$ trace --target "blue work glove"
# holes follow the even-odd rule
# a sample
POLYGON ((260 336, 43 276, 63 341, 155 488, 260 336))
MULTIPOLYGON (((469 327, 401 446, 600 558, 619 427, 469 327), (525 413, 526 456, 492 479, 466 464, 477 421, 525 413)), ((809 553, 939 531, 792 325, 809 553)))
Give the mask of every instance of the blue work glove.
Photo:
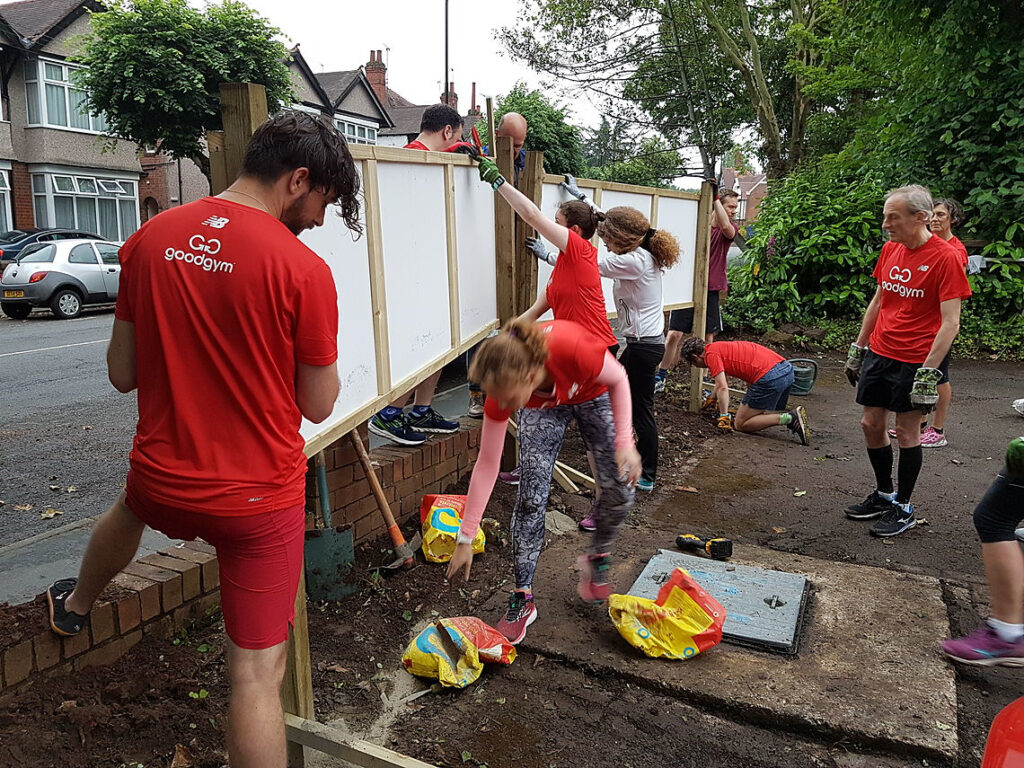
POLYGON ((937 386, 943 375, 939 369, 921 366, 915 373, 910 398, 912 405, 924 414, 931 412, 934 408, 938 398, 937 386))
POLYGON ((479 169, 479 173, 481 180, 490 185, 495 192, 506 180, 502 175, 496 164, 490 159, 486 157, 478 157, 479 169))

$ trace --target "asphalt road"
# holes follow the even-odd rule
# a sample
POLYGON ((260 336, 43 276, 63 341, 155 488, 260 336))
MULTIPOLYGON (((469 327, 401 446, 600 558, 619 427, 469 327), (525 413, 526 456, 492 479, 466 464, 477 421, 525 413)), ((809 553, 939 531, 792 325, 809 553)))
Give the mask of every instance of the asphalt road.
POLYGON ((113 317, 113 309, 90 310, 75 320, 63 321, 38 311, 23 321, 0 318, 0 501, 0 547, 104 512, 120 491, 127 469, 127 459, 137 414, 135 396, 118 394, 106 379, 105 354, 113 317), (63 513, 44 520, 40 514, 50 507, 63 513), (32 509, 15 509, 30 504, 32 509))

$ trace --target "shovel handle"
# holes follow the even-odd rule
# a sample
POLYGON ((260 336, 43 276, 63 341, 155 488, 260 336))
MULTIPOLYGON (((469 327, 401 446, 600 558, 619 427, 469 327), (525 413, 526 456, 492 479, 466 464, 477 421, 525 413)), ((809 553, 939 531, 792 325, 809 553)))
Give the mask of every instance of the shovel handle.
MULTIPOLYGON (((396 550, 407 544, 395 520, 384 492, 374 471, 368 454, 357 432, 353 430, 349 435, 382 515, 396 550)), ((409 557, 406 562, 411 563, 413 558, 409 557)))

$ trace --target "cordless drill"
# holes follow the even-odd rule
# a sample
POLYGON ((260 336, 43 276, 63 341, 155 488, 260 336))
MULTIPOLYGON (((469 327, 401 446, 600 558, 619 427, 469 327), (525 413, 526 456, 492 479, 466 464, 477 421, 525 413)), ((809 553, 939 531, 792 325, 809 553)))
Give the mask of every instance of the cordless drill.
POLYGON ((726 560, 732 555, 733 545, 731 540, 724 538, 705 538, 692 534, 682 534, 676 537, 676 544, 678 548, 684 551, 703 552, 715 560, 726 560))

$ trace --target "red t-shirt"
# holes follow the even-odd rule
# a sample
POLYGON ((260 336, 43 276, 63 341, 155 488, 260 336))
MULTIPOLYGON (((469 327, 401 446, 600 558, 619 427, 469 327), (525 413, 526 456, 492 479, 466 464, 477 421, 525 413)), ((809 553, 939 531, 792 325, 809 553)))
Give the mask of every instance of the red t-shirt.
POLYGON ((947 242, 957 251, 965 271, 969 262, 969 256, 965 246, 954 234, 947 242))
POLYGON ((560 252, 546 288, 546 298, 556 319, 576 322, 604 342, 606 347, 618 343, 608 320, 601 280, 597 262, 597 249, 589 242, 570 229, 565 251, 560 252))
POLYGON ((712 226, 710 235, 709 258, 708 291, 717 291, 726 290, 728 286, 727 275, 727 255, 738 230, 733 229, 733 234, 729 237, 719 226, 712 226))
POLYGON ((956 249, 934 233, 931 238, 918 248, 910 249, 901 243, 889 242, 884 244, 873 274, 882 289, 878 318, 870 338, 869 347, 877 354, 906 363, 921 364, 926 358, 941 324, 941 302, 954 299, 966 299, 972 293, 956 249))
POLYGON ((705 361, 712 379, 724 371, 726 375, 741 379, 749 384, 755 383, 779 363, 785 359, 772 350, 756 343, 744 341, 711 342, 705 346, 705 361))
POLYGON ((337 359, 338 303, 333 277, 326 263, 299 241, 280 221, 257 209, 213 197, 162 212, 129 238, 120 251, 122 267, 115 317, 134 324, 139 418, 130 460, 133 482, 154 501, 212 515, 245 515, 293 506, 304 501, 306 467, 295 388, 297 364, 329 365, 337 359))
MULTIPOLYGON (((606 344, 575 322, 558 319, 540 324, 545 328, 548 353, 545 367, 554 380, 553 392, 534 391, 525 408, 545 408, 586 402, 595 398, 607 391, 607 387, 593 381, 600 375, 608 351, 606 344)), ((511 412, 501 410, 494 398, 488 397, 485 401, 485 414, 495 420, 508 420, 511 412)))
POLYGON ((420 150, 430 151, 428 147, 418 140, 414 140, 403 147, 404 148, 420 150))

